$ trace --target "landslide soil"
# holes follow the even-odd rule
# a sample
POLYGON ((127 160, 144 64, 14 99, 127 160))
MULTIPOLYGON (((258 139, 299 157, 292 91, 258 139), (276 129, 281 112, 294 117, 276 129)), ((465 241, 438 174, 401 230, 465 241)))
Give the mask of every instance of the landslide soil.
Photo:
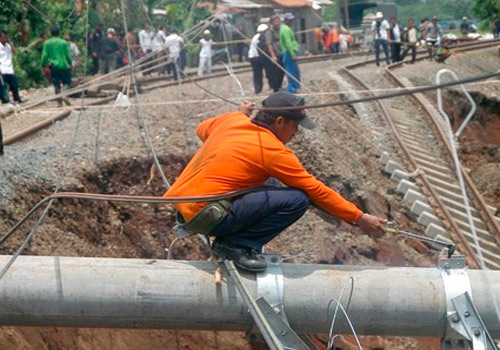
MULTIPOLYGON (((191 84, 154 90, 130 101, 143 104, 142 116, 135 105, 126 110, 106 107, 90 109, 82 113, 73 112, 70 117, 27 139, 6 148, 6 156, 0 159, 0 232, 4 233, 38 201, 55 190, 58 184, 61 191, 70 191, 146 195, 161 195, 165 189, 159 174, 151 171, 152 159, 145 138, 149 136, 169 181, 173 182, 199 145, 194 133, 197 124, 205 118, 234 110, 191 84), (67 159, 71 159, 64 180, 60 181, 67 159)), ((54 204, 24 254, 39 255, 88 256, 167 259, 167 247, 175 239, 171 229, 175 212, 171 206, 120 204, 66 200, 54 204)), ((319 125, 315 132, 301 130, 290 145, 309 171, 364 210, 377 215, 396 218, 402 228, 422 234, 423 228, 414 222, 395 194, 395 183, 382 173, 374 148, 375 142, 368 124, 360 119, 350 106, 311 110, 310 114, 319 125)), ((304 217, 269 244, 268 251, 295 256, 291 261, 298 263, 315 263, 394 266, 435 266, 436 254, 425 245, 395 237, 385 237, 375 240, 311 207, 304 217)), ((186 331, 0 327, 0 349, 52 350, 75 349, 125 350, 132 349, 251 349, 242 333, 186 331)), ((348 62, 330 61, 301 66, 306 96, 309 103, 323 102, 341 98, 339 94, 315 95, 320 92, 339 92, 339 88, 325 72, 333 72, 348 62)), ((261 101, 266 95, 254 96, 250 90, 252 82, 250 73, 236 75, 245 89, 241 92, 238 84, 230 78, 214 78, 201 84, 222 95, 237 100, 247 99, 261 101)), ((365 348, 405 349, 414 348, 439 349, 438 339, 429 339, 362 337, 365 348)), ((175 259, 207 259, 209 254, 200 242, 187 239, 175 245, 171 253, 175 259)), ((0 250, 1 254, 12 254, 32 225, 31 220, 0 250)), ((346 336, 337 343, 343 349, 356 348, 352 338, 346 336)), ((13 122, 4 129, 14 132, 15 118, 24 118, 23 113, 8 118, 13 122)), ((315 335, 315 342, 325 344, 325 335, 315 335)))

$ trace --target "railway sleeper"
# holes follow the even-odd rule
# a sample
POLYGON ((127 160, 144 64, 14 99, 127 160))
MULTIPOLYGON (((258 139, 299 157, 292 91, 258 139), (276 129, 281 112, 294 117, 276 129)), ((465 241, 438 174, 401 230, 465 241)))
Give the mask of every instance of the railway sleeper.
POLYGON ((430 162, 420 159, 416 159, 416 164, 417 162, 418 166, 423 166, 427 168, 449 176, 453 178, 455 177, 455 173, 448 167, 442 164, 439 164, 430 162))
MULTIPOLYGON (((457 210, 463 212, 465 212, 465 206, 462 197, 460 201, 453 200, 448 198, 442 198, 443 203, 449 207, 457 210)), ((471 211, 475 216, 480 217, 480 215, 478 211, 473 207, 471 207, 471 211)), ((489 206, 488 205, 488 211, 489 209, 493 216, 494 214, 495 216, 496 208, 489 206)))
MULTIPOLYGON (((496 264, 500 264, 500 251, 498 246, 492 246, 489 242, 482 240, 479 236, 478 239, 479 244, 482 254, 490 260, 496 263, 496 264)), ((474 241, 473 237, 469 232, 467 235, 465 231, 461 231, 464 235, 466 238, 470 246, 476 251, 477 251, 474 241)))
POLYGON ((445 168, 450 169, 447 165, 447 163, 440 158, 439 158, 432 156, 427 155, 429 154, 417 152, 412 153, 412 154, 416 160, 420 162, 420 161, 425 162, 431 164, 438 165, 445 168))
MULTIPOLYGON (((454 207, 446 205, 446 202, 445 204, 452 215, 467 220, 467 218, 465 206, 461 206, 461 209, 458 209, 458 210, 454 207)), ((477 212, 473 206, 470 206, 471 213, 472 217, 476 220, 479 220, 484 222, 482 217, 480 216, 479 212, 477 212)))
MULTIPOLYGON (((500 255, 493 252, 498 250, 498 246, 495 245, 478 237, 479 242, 481 251, 485 259, 485 263, 488 267, 492 267, 499 268, 497 267, 500 263, 500 255)), ((427 227, 425 232, 426 236, 449 243, 453 243, 451 236, 445 228, 440 225, 434 223, 430 223, 427 227)), ((472 235, 468 232, 461 230, 461 232, 465 237, 470 246, 474 248, 474 244, 473 240, 472 235)))
POLYGON ((390 111, 392 121, 395 123, 399 123, 400 124, 409 126, 414 127, 426 128, 426 124, 424 119, 420 117, 414 115, 408 116, 396 116, 391 112, 390 111))
POLYGON ((419 168, 427 175, 434 178, 439 179, 446 182, 451 182, 456 183, 457 181, 455 177, 453 175, 444 173, 440 171, 437 171, 428 167, 424 165, 418 164, 419 168))
MULTIPOLYGON (((493 236, 489 231, 475 227, 475 229, 477 236, 482 238, 484 240, 492 242, 496 243, 493 236)), ((471 237, 472 235, 472 231, 470 226, 469 223, 455 218, 454 220, 453 220, 458 227, 463 230, 467 232, 470 232, 471 237)))
POLYGON ((407 145, 413 146, 415 148, 420 152, 422 151, 427 153, 430 154, 434 154, 432 153, 434 149, 438 148, 437 144, 434 143, 430 144, 430 143, 426 141, 424 142, 416 141, 412 139, 407 138, 403 138, 403 142, 407 145))
POLYGON ((451 192, 461 193, 460 188, 457 183, 457 181, 444 181, 438 178, 437 178, 433 175, 428 175, 427 177, 429 181, 432 185, 440 187, 445 189, 451 192))
POLYGON ((415 154, 417 154, 420 156, 426 157, 430 159, 430 160, 435 159, 439 159, 437 158, 436 157, 437 153, 433 151, 429 151, 425 149, 422 148, 421 145, 416 146, 412 145, 406 145, 410 150, 415 151, 415 154))
POLYGON ((434 142, 434 137, 430 134, 426 133, 422 128, 418 128, 421 130, 417 130, 417 127, 412 127, 414 128, 410 130, 406 130, 400 129, 399 133, 405 136, 405 139, 409 139, 418 142, 423 142, 423 145, 427 145, 432 142, 433 144, 434 142))
MULTIPOLYGON (((486 266, 490 268, 496 269, 500 269, 500 255, 494 253, 488 250, 481 248, 481 252, 486 266)), ((471 245, 471 246, 476 253, 477 256, 477 250, 473 243, 473 241, 471 245)))

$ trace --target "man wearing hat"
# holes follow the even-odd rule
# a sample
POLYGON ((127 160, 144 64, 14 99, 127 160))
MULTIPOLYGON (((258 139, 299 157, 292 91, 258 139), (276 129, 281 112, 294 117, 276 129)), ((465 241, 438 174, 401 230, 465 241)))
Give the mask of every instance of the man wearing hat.
POLYGON ((212 66, 212 49, 211 49, 213 41, 211 32, 208 29, 203 32, 203 38, 199 42, 201 48, 199 55, 199 60, 198 75, 200 76, 207 75, 211 74, 212 66))
POLYGON ((120 46, 116 38, 116 31, 112 28, 108 28, 106 37, 102 39, 100 44, 99 61, 99 74, 105 74, 110 72, 116 69, 117 60, 117 56, 120 52, 120 46))
POLYGON ((429 56, 431 60, 438 54, 438 50, 441 44, 442 32, 441 26, 438 24, 438 20, 436 16, 434 16, 431 21, 427 26, 425 32, 425 36, 426 44, 428 47, 429 56))
POLYGON ((377 12, 375 18, 375 19, 372 23, 371 28, 374 34, 375 54, 376 61, 376 65, 379 66, 380 47, 382 47, 384 51, 385 55, 386 64, 389 65, 390 61, 389 62, 388 42, 390 26, 387 20, 385 20, 382 12, 377 12))
POLYGON ((264 32, 269 28, 266 24, 260 24, 257 28, 257 32, 252 38, 249 49, 248 56, 250 62, 252 67, 253 75, 254 91, 257 95, 262 92, 263 84, 263 73, 265 62, 265 57, 263 53, 266 49, 266 44, 264 32))
POLYGON ((280 43, 283 56, 283 63, 287 73, 288 86, 287 89, 288 92, 296 93, 300 88, 300 71, 297 63, 299 46, 294 33, 291 27, 295 18, 295 16, 291 13, 285 13, 283 17, 285 23, 281 25, 280 32, 280 43))
POLYGON ((263 107, 270 110, 260 110, 255 117, 250 118, 254 103, 241 103, 239 111, 225 114, 206 120, 199 125, 196 132, 203 144, 164 196, 196 196, 225 193, 260 186, 267 186, 233 198, 229 201, 175 204, 181 215, 181 228, 193 233, 202 233, 215 237, 213 252, 221 258, 234 260, 235 265, 246 270, 256 272, 265 271, 267 263, 257 257, 263 246, 296 221, 304 214, 311 202, 328 213, 348 222, 357 223, 364 232, 380 233, 384 220, 362 212, 352 203, 314 177, 304 169, 296 155, 286 145, 297 132, 299 125, 307 129, 314 129, 315 123, 306 115, 304 98, 286 92, 276 92, 263 101, 263 107), (287 106, 299 109, 286 110, 287 106), (278 181, 285 185, 278 187, 278 181))

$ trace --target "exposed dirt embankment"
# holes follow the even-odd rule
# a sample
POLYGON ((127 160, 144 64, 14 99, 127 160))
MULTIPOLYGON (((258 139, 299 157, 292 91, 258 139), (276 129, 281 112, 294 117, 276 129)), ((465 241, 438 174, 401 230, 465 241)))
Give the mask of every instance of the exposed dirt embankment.
MULTIPOLYGON (((480 92, 473 92, 472 95, 477 105, 477 110, 473 117, 459 139, 460 158, 466 168, 470 169, 470 175, 477 187, 484 197, 488 204, 500 208, 500 98, 497 96, 486 96, 480 92)), ((451 118, 454 130, 458 129, 468 114, 471 108, 470 104, 466 98, 461 94, 453 90, 448 93, 444 99, 445 107, 451 118)))
MULTIPOLYGON (((0 232, 6 232, 36 202, 53 191, 64 166, 66 157, 75 149, 69 169, 61 190, 120 194, 161 195, 165 189, 158 175, 148 184, 152 162, 143 137, 147 134, 134 106, 127 110, 89 110, 82 115, 75 113, 65 120, 23 142, 6 148, 6 156, 0 159, 0 232), (75 130, 79 130, 76 142, 72 141, 75 130)), ((166 259, 166 249, 175 237, 171 231, 174 211, 168 206, 76 201, 55 202, 25 254, 149 258, 166 259)), ((370 139, 370 127, 347 107, 310 110, 319 127, 314 132, 301 131, 291 145, 308 170, 364 210, 382 216, 390 215, 399 220, 401 228, 422 234, 422 227, 412 222, 394 192, 395 183, 383 174, 370 139)), ((375 240, 347 224, 342 223, 312 207, 304 217, 269 244, 268 250, 285 255, 299 255, 291 261, 299 263, 316 263, 399 266, 434 266, 436 256, 427 246, 393 236, 375 240)), ((137 330, 2 327, 0 331, 0 349, 52 350, 79 349, 119 350, 136 349, 251 349, 241 333, 137 330)), ((194 136, 195 126, 204 118, 230 111, 234 108, 214 101, 182 103, 181 101, 213 98, 194 86, 184 86, 152 91, 141 96, 145 123, 168 179, 172 182, 195 150, 198 142, 194 136)), ((333 72, 347 62, 329 61, 301 66, 305 92, 315 93, 340 90, 324 72, 333 72)), ((366 337, 361 341, 369 348, 401 349, 416 348, 439 349, 435 340, 366 337)), ((196 240, 184 240, 173 248, 172 254, 175 259, 206 259, 209 253, 196 240)), ((238 85, 228 78, 216 79, 203 83, 209 88, 227 97, 237 97, 238 85)), ((18 233, 0 253, 11 254, 23 238, 18 233)), ((318 95, 306 97, 310 103, 325 102, 339 97, 318 95)), ((239 74, 243 86, 252 87, 251 74, 239 74)), ((348 339, 338 345, 343 349, 355 348, 354 343, 348 339)), ((24 233, 31 227, 32 222, 21 228, 24 233)))

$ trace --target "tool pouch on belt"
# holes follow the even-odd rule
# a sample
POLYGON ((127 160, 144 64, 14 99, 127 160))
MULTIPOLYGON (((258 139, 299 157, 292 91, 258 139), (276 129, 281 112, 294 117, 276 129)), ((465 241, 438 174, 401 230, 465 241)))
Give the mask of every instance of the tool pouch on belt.
POLYGON ((177 215, 177 229, 178 235, 181 235, 178 228, 193 234, 203 234, 205 235, 211 232, 229 213, 231 202, 226 200, 222 200, 210 203, 206 206, 190 220, 187 223, 179 212, 177 215))

